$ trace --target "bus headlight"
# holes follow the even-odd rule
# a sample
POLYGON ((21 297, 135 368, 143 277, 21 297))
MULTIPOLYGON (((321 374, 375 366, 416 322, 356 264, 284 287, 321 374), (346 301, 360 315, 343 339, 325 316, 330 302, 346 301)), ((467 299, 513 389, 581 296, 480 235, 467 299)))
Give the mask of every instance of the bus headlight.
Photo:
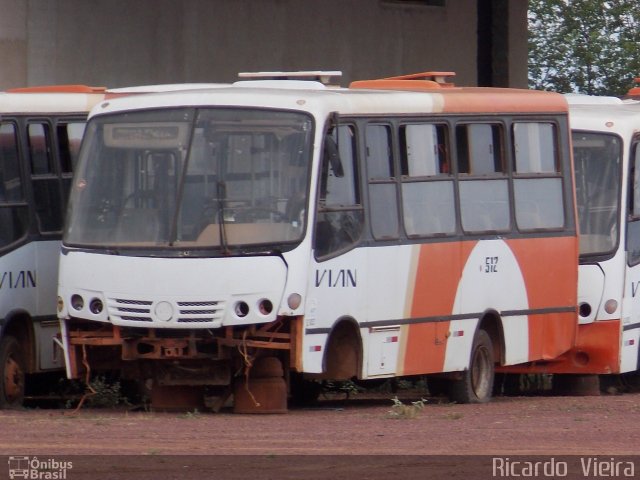
POLYGON ((260 313, 265 316, 270 314, 273 310, 273 305, 271 301, 267 299, 264 299, 259 302, 258 307, 260 313))
POLYGON ((64 301, 62 297, 58 296, 57 299, 57 312, 60 313, 64 310, 64 301))
POLYGON ((297 309, 300 306, 302 298, 300 294, 294 293, 293 293, 288 297, 287 302, 288 306, 293 310, 297 309))
POLYGON ((234 311, 237 317, 243 318, 247 316, 249 312, 249 307, 247 303, 243 301, 240 301, 236 303, 234 307, 234 311))
POLYGON ((73 309, 77 311, 81 311, 83 309, 84 305, 84 300, 81 295, 75 294, 71 296, 71 305, 73 309))
POLYGON ((613 314, 617 309, 618 305, 617 301, 613 299, 610 299, 605 302, 604 308, 605 312, 609 314, 613 314))
POLYGON ((101 299, 95 298, 90 301, 89 308, 89 310, 94 314, 101 314, 104 308, 104 305, 101 299))

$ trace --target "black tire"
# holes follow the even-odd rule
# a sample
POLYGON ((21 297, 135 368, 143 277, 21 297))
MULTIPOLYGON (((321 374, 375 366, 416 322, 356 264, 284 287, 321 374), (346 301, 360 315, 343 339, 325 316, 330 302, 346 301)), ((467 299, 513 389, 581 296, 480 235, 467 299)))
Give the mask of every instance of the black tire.
POLYGON ((522 389, 521 384, 522 374, 504 374, 503 389, 502 394, 505 396, 518 396, 524 393, 522 389))
POLYGON ((4 336, 0 341, 0 408, 17 408, 22 406, 25 393, 25 380, 26 366, 24 354, 21 345, 15 337, 11 336, 4 336))
POLYGON ((302 407, 312 405, 316 403, 322 391, 322 385, 316 381, 303 378, 302 374, 292 372, 290 376, 290 401, 292 406, 302 407))
POLYGON ((485 330, 479 329, 475 334, 471 351, 471 355, 469 369, 464 371, 461 379, 456 379, 451 382, 450 399, 455 402, 460 403, 487 403, 492 397, 495 369, 493 354, 493 345, 490 337, 485 330))
POLYGON ((638 389, 640 378, 637 371, 621 374, 605 374, 599 376, 600 386, 600 390, 602 394, 615 395, 625 393, 638 393, 640 389, 638 389))
POLYGON ((552 391, 554 395, 567 396, 596 396, 600 395, 600 379, 598 375, 592 374, 554 374, 552 382, 552 391))
POLYGON ((427 387, 429 395, 433 397, 444 397, 448 396, 451 389, 451 381, 450 379, 434 375, 427 377, 427 387))

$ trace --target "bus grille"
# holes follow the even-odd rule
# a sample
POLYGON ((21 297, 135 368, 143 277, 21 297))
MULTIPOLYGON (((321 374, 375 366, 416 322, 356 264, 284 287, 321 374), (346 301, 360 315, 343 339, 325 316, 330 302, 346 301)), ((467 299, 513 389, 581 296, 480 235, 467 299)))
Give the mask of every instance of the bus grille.
POLYGON ((177 321, 180 323, 205 323, 212 322, 221 317, 223 312, 222 302, 212 301, 207 301, 203 302, 177 302, 179 309, 179 316, 177 321))
POLYGON ((124 321, 145 322, 152 322, 151 309, 152 301, 121 299, 114 299, 110 302, 109 311, 112 316, 124 321))
MULTIPOLYGON (((204 324, 218 322, 222 319, 224 307, 224 302, 216 301, 180 301, 176 302, 171 302, 174 308, 174 317, 170 323, 193 323, 204 324)), ((154 302, 150 300, 142 300, 114 298, 109 300, 109 315, 116 321, 138 322, 145 323, 154 321, 154 302)))

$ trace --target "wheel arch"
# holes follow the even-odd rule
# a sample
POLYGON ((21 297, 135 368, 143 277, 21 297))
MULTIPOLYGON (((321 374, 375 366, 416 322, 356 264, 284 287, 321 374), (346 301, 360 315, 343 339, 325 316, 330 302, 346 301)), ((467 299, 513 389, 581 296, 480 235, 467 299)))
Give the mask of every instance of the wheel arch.
POLYGON ((33 373, 36 369, 36 359, 35 334, 31 315, 25 309, 17 309, 9 312, 3 320, 0 336, 2 339, 6 336, 13 336, 19 343, 22 348, 27 369, 27 373, 33 373))
POLYGON ((332 326, 329 334, 324 352, 322 364, 324 378, 339 380, 345 380, 360 376, 363 364, 363 344, 359 326, 356 320, 350 316, 344 316, 336 320, 332 326))
POLYGON ((488 334, 492 342, 493 348, 493 354, 495 362, 503 366, 505 359, 505 347, 504 332, 502 322, 502 318, 498 311, 491 309, 487 309, 480 318, 477 329, 482 329, 488 334))

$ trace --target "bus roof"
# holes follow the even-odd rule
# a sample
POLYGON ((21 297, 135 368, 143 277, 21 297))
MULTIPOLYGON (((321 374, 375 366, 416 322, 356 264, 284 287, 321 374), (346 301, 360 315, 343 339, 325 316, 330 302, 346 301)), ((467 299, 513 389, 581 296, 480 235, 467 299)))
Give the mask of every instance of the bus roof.
POLYGON ((87 113, 94 106, 105 98, 106 87, 93 87, 82 85, 57 85, 55 86, 46 86, 15 88, 0 93, 0 115, 5 114, 29 113, 33 114, 40 113, 87 113))
POLYGON ((561 94, 530 90, 472 87, 429 88, 429 80, 417 80, 413 78, 401 81, 401 89, 390 83, 355 82, 348 88, 326 86, 318 81, 288 79, 245 80, 229 85, 218 85, 214 88, 192 90, 178 88, 174 90, 140 96, 131 96, 109 100, 93 111, 92 115, 128 110, 186 106, 253 106, 267 108, 278 108, 314 112, 320 115, 333 111, 347 115, 367 114, 458 113, 520 113, 567 112, 567 102, 561 94))
POLYGON ((587 130, 633 134, 640 131, 640 102, 631 100, 605 101, 605 100, 598 102, 596 97, 592 97, 591 100, 585 99, 587 101, 581 102, 575 102, 569 101, 569 106, 570 124, 573 129, 582 130, 587 130))
POLYGON ((126 95, 148 93, 171 92, 172 91, 199 90, 217 88, 219 88, 230 85, 223 83, 187 83, 183 84, 166 84, 148 85, 113 88, 106 90, 107 97, 112 96, 126 95))
POLYGON ((13 88, 0 93, 0 114, 35 113, 47 114, 56 113, 87 113, 97 104, 103 100, 141 94, 178 91, 192 91, 219 88, 230 84, 206 83, 192 83, 190 84, 166 84, 133 86, 110 89, 103 87, 95 87, 83 85, 59 85, 13 88))
POLYGON ((622 103, 622 100, 617 97, 607 96, 596 96, 580 94, 565 94, 565 97, 569 105, 617 105, 622 103))

